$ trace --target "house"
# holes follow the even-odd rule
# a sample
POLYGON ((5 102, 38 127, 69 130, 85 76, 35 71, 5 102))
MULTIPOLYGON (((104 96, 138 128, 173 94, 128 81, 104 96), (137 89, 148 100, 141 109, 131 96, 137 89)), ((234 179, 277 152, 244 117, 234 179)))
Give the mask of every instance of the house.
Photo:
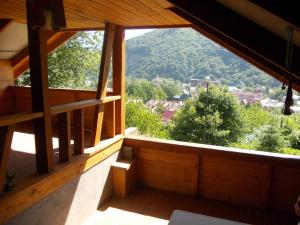
MULTIPOLYGON (((205 220, 224 221, 210 217, 226 219, 229 225, 235 221, 251 224, 295 224, 298 220, 293 211, 294 202, 299 194, 300 180, 300 157, 254 151, 149 138, 130 135, 125 128, 125 48, 124 29, 180 27, 191 27, 281 81, 288 83, 289 78, 295 90, 300 91, 299 13, 297 1, 235 0, 203 0, 199 1, 185 0, 136 0, 95 0, 91 1, 73 0, 13 0, 7 1, 1 0, 0 5, 0 95, 1 102, 0 133, 0 225, 20 225, 37 224, 41 225, 136 224, 167 224, 173 211, 180 209, 208 216, 205 220), (105 30, 100 67, 98 91, 48 89, 47 54, 78 32, 85 30, 105 30), (290 43, 294 31, 293 68, 288 77, 285 63, 288 38, 290 43), (14 80, 30 68, 31 87, 14 87, 14 80), (106 91, 110 65, 112 65, 113 92, 106 91), (15 171, 15 177, 11 180, 13 176, 6 171, 15 171)), ((170 224, 178 221, 172 217, 170 224)))

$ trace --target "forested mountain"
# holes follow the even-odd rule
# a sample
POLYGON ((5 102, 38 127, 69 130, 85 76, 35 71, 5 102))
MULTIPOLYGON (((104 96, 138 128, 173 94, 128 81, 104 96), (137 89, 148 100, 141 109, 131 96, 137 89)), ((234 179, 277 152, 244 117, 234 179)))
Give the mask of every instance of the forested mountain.
POLYGON ((157 76, 179 80, 183 82, 187 82, 193 78, 203 79, 207 76, 214 80, 220 80, 222 84, 246 87, 250 87, 265 86, 269 87, 280 86, 278 82, 253 66, 241 59, 222 47, 211 41, 202 35, 190 28, 183 28, 179 29, 165 29, 155 30, 138 37, 127 40, 127 76, 132 77, 144 78, 151 80, 157 76))

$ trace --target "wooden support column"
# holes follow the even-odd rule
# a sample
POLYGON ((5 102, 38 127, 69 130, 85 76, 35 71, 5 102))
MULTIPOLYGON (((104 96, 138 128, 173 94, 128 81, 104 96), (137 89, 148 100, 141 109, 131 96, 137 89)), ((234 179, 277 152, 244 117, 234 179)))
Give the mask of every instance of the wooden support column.
POLYGON ((116 134, 124 134, 125 132, 125 76, 125 72, 126 68, 125 63, 126 56, 125 47, 125 28, 121 26, 116 26, 115 36, 113 50, 113 91, 114 95, 120 95, 121 99, 116 101, 115 104, 115 112, 116 110, 115 121, 116 126, 115 130, 116 134))
POLYGON ((107 137, 111 138, 115 136, 116 132, 115 131, 115 101, 113 101, 111 102, 105 103, 105 117, 107 120, 105 124, 106 126, 106 131, 107 137))
POLYGON ((59 161, 62 162, 67 162, 70 160, 71 156, 71 129, 70 116, 70 112, 66 112, 58 114, 58 128, 59 148, 59 161))
POLYGON ((28 27, 29 39, 30 72, 31 88, 32 104, 32 108, 33 112, 44 112, 44 117, 34 120, 35 148, 36 146, 36 165, 38 173, 46 173, 52 171, 54 166, 53 161, 52 131, 51 122, 51 116, 48 97, 48 73, 47 58, 46 31, 40 30, 31 30, 29 25, 28 27))
POLYGON ((0 193, 2 192, 5 185, 7 169, 10 151, 11 151, 11 144, 15 125, 7 125, 9 126, 0 127, 0 193))
POLYGON ((84 150, 84 110, 82 109, 77 109, 79 110, 74 110, 73 114, 74 128, 74 154, 77 155, 83 154, 84 150))
MULTIPOLYGON (((115 32, 115 25, 111 23, 106 23, 105 28, 105 33, 103 43, 102 53, 101 58, 101 62, 99 75, 98 86, 97 90, 96 99, 102 100, 106 97, 109 72, 110 65, 111 61, 113 45, 115 32)), ((95 111, 92 130, 91 135, 91 146, 94 146, 100 142, 102 126, 103 122, 104 107, 104 103, 95 107, 95 111)))
POLYGON ((34 128, 36 152, 36 165, 38 173, 47 173, 54 169, 53 156, 51 116, 48 97, 49 95, 48 90, 48 86, 47 39, 48 35, 46 30, 58 29, 66 26, 66 22, 62 0, 53 0, 49 1, 37 0, 27 0, 26 3, 27 16, 28 38, 29 59, 30 71, 32 106, 33 112, 44 112, 44 117, 34 120, 34 128))

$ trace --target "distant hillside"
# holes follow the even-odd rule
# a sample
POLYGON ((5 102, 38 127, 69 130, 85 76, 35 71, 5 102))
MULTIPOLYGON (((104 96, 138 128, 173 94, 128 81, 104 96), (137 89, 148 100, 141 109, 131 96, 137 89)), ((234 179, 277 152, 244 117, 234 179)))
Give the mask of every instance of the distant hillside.
POLYGON ((279 86, 278 82, 253 66, 226 50, 190 28, 182 28, 180 29, 163 29, 153 31, 127 41, 127 76, 134 77, 145 78, 149 80, 153 79, 158 75, 161 77, 172 78, 183 82, 187 82, 192 78, 197 78, 202 79, 208 76, 212 79, 219 79, 223 84, 230 85, 249 87, 266 86, 270 87, 279 86))

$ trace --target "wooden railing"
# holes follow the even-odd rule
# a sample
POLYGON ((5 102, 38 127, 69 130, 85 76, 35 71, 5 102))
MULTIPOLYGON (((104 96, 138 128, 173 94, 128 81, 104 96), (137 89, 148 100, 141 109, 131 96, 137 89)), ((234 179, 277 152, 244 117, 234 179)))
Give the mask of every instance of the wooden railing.
POLYGON ((229 148, 217 146, 197 144, 182 142, 165 140, 134 136, 125 136, 124 145, 133 147, 137 164, 137 178, 139 182, 144 185, 160 189, 186 194, 197 197, 203 197, 256 208, 293 212, 293 206, 296 199, 300 192, 300 156, 295 156, 248 150, 229 148))
MULTIPOLYGON (((62 90, 61 89, 50 89, 50 98, 52 105, 50 108, 51 117, 56 117, 52 124, 57 128, 57 135, 59 143, 59 162, 68 162, 71 158, 72 152, 71 140, 73 136, 74 143, 73 148, 73 154, 78 155, 83 154, 85 146, 85 129, 90 129, 90 124, 93 108, 98 105, 107 104, 106 113, 104 126, 106 130, 106 136, 111 138, 116 135, 115 118, 115 101, 121 101, 121 96, 108 96, 102 100, 92 99, 96 92, 88 91, 62 90), (63 104, 59 104, 59 102, 67 102, 63 104), (87 116, 85 116, 85 112, 87 112, 87 116), (61 97, 57 97, 59 94, 61 97)), ((44 112, 34 112, 18 113, 21 111, 25 111, 31 108, 30 88, 18 87, 10 87, 10 90, 13 94, 15 102, 14 103, 16 113, 6 116, 0 118, 1 153, 0 156, 0 189, 4 186, 8 162, 8 158, 11 145, 13 132, 18 124, 35 120, 44 116, 44 112)))

